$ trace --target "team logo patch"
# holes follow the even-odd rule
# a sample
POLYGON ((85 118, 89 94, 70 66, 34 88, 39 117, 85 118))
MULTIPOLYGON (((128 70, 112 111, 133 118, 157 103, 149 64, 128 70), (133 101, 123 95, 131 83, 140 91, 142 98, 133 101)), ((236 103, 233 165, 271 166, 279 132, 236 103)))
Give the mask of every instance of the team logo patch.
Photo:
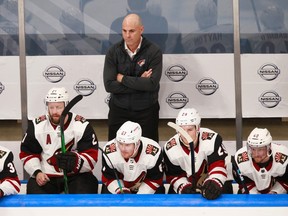
POLYGON ((0 150, 0 159, 4 157, 7 152, 2 150, 0 150))
POLYGON ((279 152, 276 152, 275 157, 275 161, 279 163, 284 164, 287 159, 287 155, 284 154, 279 152))
POLYGON ((75 120, 75 121, 79 121, 83 123, 87 120, 83 117, 79 115, 76 115, 75 120))
POLYGON ((243 152, 243 153, 238 155, 237 158, 237 163, 239 164, 243 162, 250 160, 249 159, 247 151, 243 152))
POLYGON ((105 153, 107 154, 112 153, 117 151, 116 146, 116 144, 114 143, 111 144, 105 147, 105 153))
POLYGON ((175 138, 173 138, 173 139, 169 141, 166 145, 166 150, 168 150, 177 145, 175 138))
POLYGON ((157 147, 150 144, 148 144, 146 150, 145 149, 146 154, 150 154, 154 156, 156 155, 159 150, 159 148, 157 148, 157 147))
POLYGON ((46 120, 46 115, 43 115, 35 119, 35 123, 38 124, 43 121, 46 120))
POLYGON ((145 59, 141 59, 143 60, 139 60, 137 63, 141 68, 145 63, 145 59))
POLYGON ((202 137, 202 140, 211 140, 215 134, 216 133, 203 132, 202 135, 201 139, 202 137))

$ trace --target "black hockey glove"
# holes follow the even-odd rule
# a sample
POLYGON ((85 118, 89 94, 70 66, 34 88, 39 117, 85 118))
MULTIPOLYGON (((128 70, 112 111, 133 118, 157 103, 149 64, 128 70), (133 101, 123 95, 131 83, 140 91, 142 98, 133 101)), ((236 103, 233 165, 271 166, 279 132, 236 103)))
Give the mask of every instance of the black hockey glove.
POLYGON ((82 167, 84 161, 83 160, 80 156, 80 155, 74 152, 71 152, 69 151, 65 153, 60 153, 56 155, 57 162, 57 166, 62 169, 67 171, 68 173, 71 172, 78 173, 82 167))
POLYGON ((123 187, 121 192, 120 188, 117 188, 116 190, 116 194, 131 194, 131 192, 129 188, 123 187))
POLYGON ((196 189, 191 186, 193 185, 189 182, 185 183, 184 183, 179 186, 178 191, 179 194, 194 194, 196 193, 196 189))
POLYGON ((4 196, 4 192, 0 189, 0 198, 4 196))
POLYGON ((218 179, 214 178, 212 179, 206 179, 203 183, 201 190, 202 192, 202 196, 207 199, 209 200, 213 200, 219 197, 222 193, 223 184, 218 179))

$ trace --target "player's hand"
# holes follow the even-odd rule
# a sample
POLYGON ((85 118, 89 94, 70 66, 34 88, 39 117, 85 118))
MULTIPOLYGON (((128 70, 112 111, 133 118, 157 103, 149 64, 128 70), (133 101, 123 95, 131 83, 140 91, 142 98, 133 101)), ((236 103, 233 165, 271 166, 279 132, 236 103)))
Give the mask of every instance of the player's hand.
POLYGON ((214 178, 212 179, 206 179, 203 183, 201 190, 202 194, 203 197, 209 200, 213 200, 219 197, 222 193, 223 184, 218 179, 214 178))
POLYGON ((185 183, 184 183, 179 186, 178 191, 179 194, 194 194, 196 193, 196 189, 194 188, 193 187, 191 183, 189 182, 185 183))
POLYGON ((129 188, 123 187, 122 188, 122 192, 119 187, 118 189, 117 187, 116 191, 116 194, 131 194, 131 192, 129 188))
POLYGON ((39 186, 43 186, 44 185, 49 181, 50 181, 49 177, 44 173, 42 172, 38 172, 36 176, 35 177, 36 181, 39 186))
POLYGON ((67 171, 68 173, 71 172, 78 173, 82 167, 82 166, 84 162, 83 160, 78 153, 74 152, 71 152, 69 151, 65 153, 60 153, 56 155, 57 162, 57 166, 62 169, 67 171))

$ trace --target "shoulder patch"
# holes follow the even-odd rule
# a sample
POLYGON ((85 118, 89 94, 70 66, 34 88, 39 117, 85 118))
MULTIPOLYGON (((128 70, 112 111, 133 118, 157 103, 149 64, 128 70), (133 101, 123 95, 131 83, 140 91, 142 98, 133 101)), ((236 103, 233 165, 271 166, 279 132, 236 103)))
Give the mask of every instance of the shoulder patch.
POLYGON ((167 141, 166 147, 166 150, 168 150, 177 145, 175 138, 171 139, 168 143, 167 141))
POLYGON ((147 155, 148 154, 152 154, 151 155, 155 156, 159 150, 159 148, 150 144, 148 144, 145 151, 147 155))
POLYGON ((46 115, 43 115, 35 119, 35 123, 38 124, 41 122, 46 120, 47 119, 46 115))
POLYGON ((116 146, 116 144, 114 143, 111 144, 106 146, 104 152, 107 154, 112 153, 117 151, 116 146))
POLYGON ((3 150, 0 150, 0 159, 4 157, 7 152, 3 150))
POLYGON ((203 132, 201 138, 203 140, 211 140, 215 134, 216 133, 203 132))
POLYGON ((86 122, 86 119, 83 117, 79 115, 76 115, 75 117, 75 121, 79 121, 83 123, 86 122))
POLYGON ((243 153, 238 155, 237 158, 237 163, 239 164, 243 162, 250 160, 249 159, 247 151, 243 152, 243 153))
POLYGON ((276 152, 275 157, 275 161, 278 163, 284 164, 288 157, 286 157, 288 156, 280 152, 276 152))

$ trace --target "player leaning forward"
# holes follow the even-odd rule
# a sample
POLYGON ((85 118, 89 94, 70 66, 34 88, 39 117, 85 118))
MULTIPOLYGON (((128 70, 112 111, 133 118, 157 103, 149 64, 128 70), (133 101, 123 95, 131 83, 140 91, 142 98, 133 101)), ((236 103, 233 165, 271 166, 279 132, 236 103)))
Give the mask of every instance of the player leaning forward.
POLYGON ((188 194, 197 193, 202 193, 203 197, 212 200, 218 198, 223 193, 232 193, 232 189, 231 182, 225 183, 227 179, 227 172, 225 164, 225 160, 227 154, 223 146, 221 136, 217 133, 207 128, 200 127, 201 118, 196 109, 192 108, 182 108, 180 111, 176 119, 176 124, 186 131, 192 139, 194 144, 195 170, 193 176, 192 174, 191 153, 188 141, 184 137, 183 135, 178 132, 164 144, 163 149, 164 160, 166 167, 165 171, 167 181, 170 185, 168 193, 188 194))
POLYGON ((165 193, 165 189, 163 185, 163 156, 160 145, 152 139, 142 136, 142 128, 137 122, 126 121, 118 130, 115 138, 108 142, 104 147, 105 156, 102 159, 102 179, 103 183, 102 188, 102 193, 107 193, 118 194, 122 193, 143 194, 152 194, 165 193), (117 175, 119 180, 117 182, 117 175))
POLYGON ((93 175, 92 171, 98 159, 98 141, 93 128, 86 119, 81 116, 71 112, 68 113, 64 121, 64 132, 66 153, 62 153, 61 148, 60 117, 64 109, 69 102, 68 94, 65 88, 53 88, 49 90, 45 100, 48 113, 39 117, 29 121, 28 128, 21 144, 20 158, 23 162, 24 168, 31 177, 27 184, 27 194, 33 194, 50 193, 55 194, 64 192, 63 168, 67 173, 69 193, 97 193, 98 187, 98 179, 93 175))

